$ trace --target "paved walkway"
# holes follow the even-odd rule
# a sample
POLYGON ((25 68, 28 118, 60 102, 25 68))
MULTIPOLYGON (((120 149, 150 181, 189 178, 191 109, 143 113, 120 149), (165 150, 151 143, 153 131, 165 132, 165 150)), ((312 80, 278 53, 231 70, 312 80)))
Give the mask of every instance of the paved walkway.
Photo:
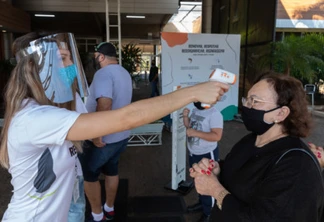
MULTIPOLYGON (((171 149, 172 147, 171 132, 164 130, 162 138, 163 144, 159 146, 133 147, 128 147, 126 151, 122 154, 120 162, 120 178, 128 179, 129 185, 129 197, 140 196, 156 196, 179 195, 178 193, 164 189, 164 187, 171 179, 171 149)), ((229 121, 224 123, 224 130, 223 137, 219 144, 220 150, 220 157, 224 158, 234 144, 241 138, 248 133, 241 122, 233 121, 229 121)), ((3 213, 6 208, 11 196, 11 192, 12 188, 10 184, 10 176, 5 169, 0 169, 0 176, 1 180, 0 189, 0 218, 2 218, 3 213)), ((306 142, 310 141, 319 144, 323 144, 324 118, 314 116, 314 129, 311 135, 305 139, 306 142)), ((139 89, 134 89, 134 100, 147 98, 150 94, 150 87, 142 83, 139 89)), ((197 199, 197 193, 193 190, 183 198, 188 205, 195 203, 197 199)), ((184 216, 187 222, 195 221, 201 216, 198 214, 189 214, 184 216)))

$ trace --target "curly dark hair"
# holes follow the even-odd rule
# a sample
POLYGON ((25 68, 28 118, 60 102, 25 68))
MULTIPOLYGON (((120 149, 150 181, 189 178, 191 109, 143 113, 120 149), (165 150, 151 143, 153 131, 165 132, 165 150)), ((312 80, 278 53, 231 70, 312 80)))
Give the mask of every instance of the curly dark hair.
POLYGON ((306 137, 308 136, 313 125, 311 115, 307 107, 308 103, 305 91, 301 82, 295 78, 287 75, 274 72, 270 71, 265 73, 264 73, 258 78, 256 82, 263 80, 267 81, 271 85, 275 91, 277 95, 277 105, 282 106, 286 106, 290 108, 290 113, 285 120, 281 123, 283 126, 283 132, 289 135, 299 137, 306 137))

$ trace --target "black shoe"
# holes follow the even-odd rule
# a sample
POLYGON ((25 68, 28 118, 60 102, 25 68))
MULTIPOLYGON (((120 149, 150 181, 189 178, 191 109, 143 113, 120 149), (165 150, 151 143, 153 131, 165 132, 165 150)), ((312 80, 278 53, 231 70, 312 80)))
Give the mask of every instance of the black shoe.
POLYGON ((107 221, 114 220, 115 212, 114 211, 108 212, 107 213, 104 209, 104 214, 106 218, 107 221))
POLYGON ((203 209, 203 207, 201 203, 199 202, 193 205, 191 205, 187 207, 187 212, 193 212, 202 211, 203 209))
POLYGON ((199 220, 197 221, 200 222, 209 222, 210 220, 210 215, 206 216, 208 215, 203 214, 199 220))

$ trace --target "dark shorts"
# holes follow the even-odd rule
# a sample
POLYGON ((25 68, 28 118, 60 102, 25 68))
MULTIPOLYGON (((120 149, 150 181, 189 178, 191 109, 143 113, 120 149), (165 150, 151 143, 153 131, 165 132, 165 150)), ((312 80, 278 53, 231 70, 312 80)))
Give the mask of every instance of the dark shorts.
POLYGON ((194 163, 198 163, 201 159, 205 158, 212 159, 216 161, 218 161, 219 153, 219 149, 217 146, 214 150, 208 153, 200 155, 190 154, 189 155, 189 165, 191 168, 194 163))
POLYGON ((83 153, 78 155, 81 163, 83 172, 84 180, 89 182, 93 182, 97 181, 101 172, 107 176, 114 176, 118 175, 118 166, 120 155, 126 148, 128 143, 128 138, 126 139, 115 143, 107 144, 103 147, 99 148, 94 145, 91 141, 85 141, 83 145, 83 153))
MULTIPOLYGON (((219 151, 219 147, 216 147, 214 150, 208 153, 200 155, 189 154, 189 164, 191 168, 194 163, 198 163, 201 159, 205 158, 212 159, 216 161, 218 161, 219 151)), ((199 200, 203 207, 203 212, 205 215, 209 215, 211 214, 211 210, 213 206, 215 201, 213 200, 215 199, 210 196, 202 195, 199 195, 199 200)))

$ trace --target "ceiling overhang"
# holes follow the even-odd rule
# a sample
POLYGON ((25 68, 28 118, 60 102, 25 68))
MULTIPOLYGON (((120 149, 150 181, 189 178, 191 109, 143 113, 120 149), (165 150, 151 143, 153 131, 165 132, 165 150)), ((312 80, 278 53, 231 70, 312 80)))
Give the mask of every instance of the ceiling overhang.
MULTIPOLYGON (((106 31, 106 0, 71 0, 67 1, 63 0, 12 0, 13 5, 29 13, 31 17, 32 31, 55 31, 72 32, 80 36, 95 36, 104 38, 106 31), (35 17, 35 13, 50 14, 56 15, 54 18, 35 17)), ((120 0, 121 26, 122 39, 127 38, 142 39, 155 38, 159 39, 162 28, 174 14, 178 12, 179 4, 179 0, 165 0, 161 1, 151 0, 120 0), (143 15, 146 19, 130 19, 125 17, 128 15, 143 15)), ((116 14, 117 10, 117 0, 109 0, 108 8, 109 14, 116 14)), ((117 39, 117 28, 110 27, 110 38, 117 39)), ((117 16, 109 15, 110 25, 117 25, 117 16)))
POLYGON ((14 7, 10 4, 3 2, 0 1, 0 28, 5 31, 10 32, 18 32, 22 33, 26 32, 30 32, 31 28, 31 23, 29 14, 20 9, 14 7))
MULTIPOLYGON (((63 12, 77 12, 104 13, 106 10, 106 0, 72 0, 68 1, 64 0, 28 0, 30 1, 22 0, 15 0, 14 3, 16 7, 22 8, 27 11, 40 11, 63 12)), ((179 0, 163 0, 159 1, 153 0, 120 0, 120 6, 121 13, 148 14, 172 14, 177 13, 179 5, 179 0)), ((117 12, 117 0, 109 0, 109 12, 117 12)))

